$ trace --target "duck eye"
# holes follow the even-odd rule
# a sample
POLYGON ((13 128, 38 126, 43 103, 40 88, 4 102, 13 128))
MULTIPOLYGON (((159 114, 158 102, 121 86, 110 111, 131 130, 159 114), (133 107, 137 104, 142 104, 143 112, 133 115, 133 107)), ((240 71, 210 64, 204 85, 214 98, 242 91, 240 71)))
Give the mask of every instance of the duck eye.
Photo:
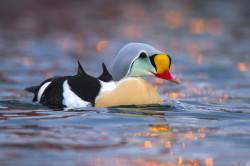
POLYGON ((146 58, 147 56, 145 52, 140 53, 140 56, 138 57, 142 58, 146 58))

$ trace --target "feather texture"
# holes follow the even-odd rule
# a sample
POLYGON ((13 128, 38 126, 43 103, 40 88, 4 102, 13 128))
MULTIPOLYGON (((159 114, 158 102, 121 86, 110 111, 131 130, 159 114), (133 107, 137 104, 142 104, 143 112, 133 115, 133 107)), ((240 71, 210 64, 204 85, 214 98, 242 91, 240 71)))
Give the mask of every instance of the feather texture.
POLYGON ((105 107, 109 106, 126 105, 130 105, 151 104, 161 104, 162 100, 159 94, 152 85, 151 85, 144 80, 144 79, 135 77, 137 78, 127 78, 120 82, 114 90, 101 93, 96 99, 96 103, 95 107, 105 107))

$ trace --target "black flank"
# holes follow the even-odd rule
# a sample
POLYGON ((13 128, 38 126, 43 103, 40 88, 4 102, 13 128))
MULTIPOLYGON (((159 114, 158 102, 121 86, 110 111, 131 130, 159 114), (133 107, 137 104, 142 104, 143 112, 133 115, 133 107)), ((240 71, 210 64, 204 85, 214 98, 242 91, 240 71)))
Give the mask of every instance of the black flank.
POLYGON ((53 78, 51 83, 50 84, 45 90, 41 98, 40 104, 41 103, 45 105, 50 106, 54 108, 61 108, 66 107, 62 104, 63 98, 63 85, 64 81, 74 76, 65 76, 61 77, 55 77, 53 78))
POLYGON ((98 79, 93 77, 89 75, 77 75, 68 79, 68 83, 71 88, 72 91, 83 100, 91 103, 93 107, 95 104, 95 99, 99 92, 101 87, 101 85, 98 79))

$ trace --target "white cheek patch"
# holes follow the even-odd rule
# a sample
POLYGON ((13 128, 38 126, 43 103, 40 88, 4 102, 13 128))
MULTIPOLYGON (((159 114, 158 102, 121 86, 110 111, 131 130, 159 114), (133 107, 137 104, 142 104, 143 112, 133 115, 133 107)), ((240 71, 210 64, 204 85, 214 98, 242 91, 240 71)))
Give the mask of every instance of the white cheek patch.
POLYGON ((91 103, 89 102, 87 102, 83 100, 79 97, 72 91, 71 90, 71 89, 68 84, 68 80, 64 81, 63 86, 63 98, 64 98, 62 102, 66 107, 71 108, 75 108, 91 106, 91 103))
POLYGON ((38 102, 40 102, 42 96, 45 90, 49 85, 51 82, 52 81, 48 82, 47 82, 41 86, 38 92, 37 99, 38 102))

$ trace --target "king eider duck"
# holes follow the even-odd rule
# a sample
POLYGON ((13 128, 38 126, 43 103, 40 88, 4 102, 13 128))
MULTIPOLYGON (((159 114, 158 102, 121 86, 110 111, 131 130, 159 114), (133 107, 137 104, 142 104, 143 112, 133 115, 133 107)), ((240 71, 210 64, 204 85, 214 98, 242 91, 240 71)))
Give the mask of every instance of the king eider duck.
POLYGON ((55 107, 64 107, 73 108, 90 106, 97 107, 103 107, 123 105, 159 104, 162 104, 162 100, 156 89, 141 77, 144 76, 153 76, 173 82, 179 83, 178 79, 170 73, 171 60, 170 56, 156 49, 149 45, 141 43, 129 43, 122 48, 115 59, 113 67, 112 77, 103 63, 103 74, 97 78, 91 76, 85 73, 80 63, 78 69, 78 74, 74 76, 57 77, 48 79, 38 86, 27 88, 26 90, 35 94, 33 101, 55 107))

